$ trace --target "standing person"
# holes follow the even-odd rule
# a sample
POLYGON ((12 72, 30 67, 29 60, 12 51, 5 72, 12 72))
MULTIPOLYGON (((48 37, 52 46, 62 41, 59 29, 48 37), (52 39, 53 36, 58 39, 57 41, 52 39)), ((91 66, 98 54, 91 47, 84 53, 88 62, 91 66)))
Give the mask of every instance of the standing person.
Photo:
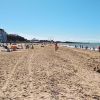
POLYGON ((75 45, 75 48, 77 48, 77 45, 75 45))
POLYGON ((82 47, 80 44, 80 49, 82 47))
POLYGON ((58 45, 56 41, 55 46, 55 51, 59 50, 58 49, 58 45))
POLYGON ((26 45, 26 49, 29 49, 29 45, 26 45))
POLYGON ((100 46, 98 48, 100 53, 100 46))
POLYGON ((93 51, 95 51, 95 47, 93 47, 93 51))
POLYGON ((83 50, 83 46, 82 44, 82 48, 83 50))
POLYGON ((88 47, 88 46, 86 46, 85 48, 87 51, 88 47))
POLYGON ((34 49, 34 46, 32 45, 31 49, 34 49))
POLYGON ((23 45, 21 43, 21 49, 23 49, 23 45))

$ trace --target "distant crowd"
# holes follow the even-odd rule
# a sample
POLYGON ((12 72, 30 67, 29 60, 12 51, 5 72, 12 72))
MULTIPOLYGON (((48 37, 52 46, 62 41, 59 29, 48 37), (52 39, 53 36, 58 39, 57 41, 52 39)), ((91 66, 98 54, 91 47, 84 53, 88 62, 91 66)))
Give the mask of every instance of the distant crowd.
MULTIPOLYGON (((6 44, 0 44, 0 47, 2 47, 8 51, 6 52, 15 51, 18 49, 24 49, 22 48, 29 49, 34 49, 34 45, 36 44, 31 43, 27 44, 29 43, 24 43, 24 45, 20 44, 12 43, 7 44, 9 43, 4 43, 6 44)), ((80 46, 75 45, 75 49, 76 48, 86 49, 84 50, 92 49, 94 51, 97 49, 95 47, 91 48, 87 47, 89 46, 78 45, 80 46)), ((55 50, 56 52, 59 48, 59 47, 57 42, 53 43, 50 43, 54 45, 55 50)), ((41 43, 41 47, 44 47, 45 43, 41 43)), ((100 53, 100 47, 99 45, 98 50, 100 53)))
MULTIPOLYGON (((88 46, 83 47, 85 46, 81 45, 79 47, 76 45, 75 44, 75 48, 81 48, 82 50, 84 47, 87 51, 89 48, 88 46)), ((92 49, 94 51, 97 49, 94 47, 92 48, 89 49, 92 49)), ((97 48, 100 53, 100 46, 97 47, 99 48, 97 48)))

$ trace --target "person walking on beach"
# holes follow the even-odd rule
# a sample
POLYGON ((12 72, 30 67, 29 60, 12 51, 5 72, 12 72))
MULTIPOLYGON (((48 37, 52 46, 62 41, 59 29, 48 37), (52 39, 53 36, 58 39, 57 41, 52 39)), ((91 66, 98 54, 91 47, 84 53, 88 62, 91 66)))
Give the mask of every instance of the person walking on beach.
POLYGON ((59 44, 55 43, 55 51, 59 50, 58 49, 58 45, 59 44))

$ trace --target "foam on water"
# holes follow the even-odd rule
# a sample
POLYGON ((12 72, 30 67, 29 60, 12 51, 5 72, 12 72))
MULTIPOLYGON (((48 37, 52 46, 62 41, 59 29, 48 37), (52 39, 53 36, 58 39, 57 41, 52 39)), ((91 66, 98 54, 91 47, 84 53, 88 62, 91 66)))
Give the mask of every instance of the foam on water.
POLYGON ((98 47, 100 46, 100 43, 61 43, 59 44, 65 47, 68 47, 75 48, 75 46, 78 48, 80 48, 80 46, 83 46, 83 49, 87 49, 86 48, 87 46, 89 48, 87 48, 89 50, 94 50, 95 49, 95 51, 98 51, 98 47), (93 49, 93 48, 94 48, 94 49, 93 49))

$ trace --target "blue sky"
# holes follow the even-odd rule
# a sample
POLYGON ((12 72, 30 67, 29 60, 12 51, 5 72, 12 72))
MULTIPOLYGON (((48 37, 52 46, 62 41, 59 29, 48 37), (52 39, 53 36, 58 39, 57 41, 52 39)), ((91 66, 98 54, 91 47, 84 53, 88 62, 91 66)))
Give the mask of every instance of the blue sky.
POLYGON ((100 41, 100 0, 0 0, 0 27, 5 29, 5 31, 9 33, 13 33, 21 35, 29 39, 35 38, 42 39, 50 39, 66 41, 79 41, 96 42, 100 41))

